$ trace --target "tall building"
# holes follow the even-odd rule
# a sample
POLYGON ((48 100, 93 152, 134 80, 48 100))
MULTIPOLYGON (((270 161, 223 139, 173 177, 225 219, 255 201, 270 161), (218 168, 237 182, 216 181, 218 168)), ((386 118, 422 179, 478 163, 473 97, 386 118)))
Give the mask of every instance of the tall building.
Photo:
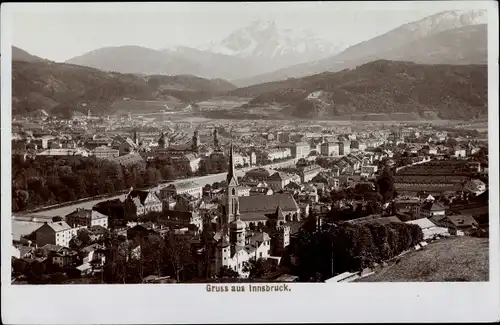
POLYGON ((165 149, 169 146, 168 139, 165 135, 165 133, 163 132, 161 132, 161 136, 159 140, 158 141, 158 148, 165 149))
POLYGON ((137 145, 138 145, 138 139, 137 132, 138 131, 134 130, 133 139, 134 144, 137 145))
POLYGON ((213 137, 213 142, 214 140, 213 146, 214 144, 214 149, 217 150, 219 149, 219 145, 218 134, 217 128, 214 128, 213 137))
POLYGON ((199 144, 200 146, 200 139, 199 135, 198 130, 195 130, 194 133, 192 140, 192 148, 191 148, 193 152, 198 152, 199 144))

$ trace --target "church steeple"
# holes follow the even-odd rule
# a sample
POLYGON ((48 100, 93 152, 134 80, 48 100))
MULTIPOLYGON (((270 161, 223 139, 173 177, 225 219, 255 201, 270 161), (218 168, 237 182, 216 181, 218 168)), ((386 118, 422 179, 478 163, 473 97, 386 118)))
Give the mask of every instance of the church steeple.
POLYGON ((238 183, 234 168, 233 145, 231 144, 228 173, 227 176, 227 199, 226 216, 226 220, 227 224, 231 223, 239 213, 238 187, 238 183))
POLYGON ((217 128, 214 128, 213 137, 214 146, 215 150, 218 150, 219 148, 218 133, 217 128))
POLYGON ((233 186, 238 186, 237 178, 235 174, 234 161, 234 153, 233 144, 231 144, 230 150, 229 161, 227 178, 227 182, 228 186, 233 183, 235 185, 233 186))

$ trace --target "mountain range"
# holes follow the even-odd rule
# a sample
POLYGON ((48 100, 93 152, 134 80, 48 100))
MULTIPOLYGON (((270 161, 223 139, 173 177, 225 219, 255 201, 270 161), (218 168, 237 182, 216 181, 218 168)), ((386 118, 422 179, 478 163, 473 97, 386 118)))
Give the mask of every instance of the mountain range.
POLYGON ((235 31, 219 42, 215 42, 196 48, 181 46, 171 47, 159 50, 135 46, 126 46, 101 48, 67 60, 66 63, 87 66, 103 70, 124 73, 155 74, 165 74, 170 75, 185 74, 194 75, 206 78, 223 78, 228 80, 249 77, 299 63, 326 57, 343 49, 315 36, 311 32, 305 31, 296 32, 289 30, 280 29, 272 22, 253 21, 250 25, 235 31))
POLYGON ((271 73, 259 75, 249 78, 243 78, 231 81, 236 85, 242 86, 280 80, 292 77, 300 77, 328 71, 338 71, 348 68, 354 68, 358 65, 379 59, 396 60, 410 60, 418 63, 441 64, 485 64, 487 60, 487 16, 485 10, 471 10, 469 11, 448 11, 427 17, 419 21, 406 24, 374 38, 349 47, 340 53, 321 60, 313 61, 277 70, 271 73))
POLYGON ((178 46, 158 50, 135 46, 108 47, 95 50, 69 60, 65 63, 55 63, 36 56, 13 46, 12 89, 13 113, 24 115, 42 109, 52 114, 64 116, 93 107, 93 111, 103 113, 112 111, 115 103, 126 99, 138 100, 173 100, 183 105, 195 103, 215 97, 239 97, 250 101, 239 108, 223 112, 209 112, 216 117, 239 118, 269 116, 284 118, 333 118, 345 115, 411 113, 414 118, 451 118, 468 119, 485 116, 487 112, 487 30, 485 10, 443 12, 399 27, 382 35, 349 47, 324 41, 307 31, 280 30, 273 22, 255 22, 230 34, 225 39, 196 48, 178 46))
POLYGON ((224 39, 195 48, 180 46, 158 50, 135 46, 110 47, 98 49, 68 60, 67 63, 87 66, 103 70, 124 73, 159 74, 175 75, 180 74, 194 75, 205 78, 222 78, 230 81, 240 87, 294 77, 300 77, 328 71, 338 71, 379 59, 413 61, 419 63, 442 64, 484 64, 487 60, 487 18, 485 10, 468 10, 464 11, 445 11, 401 26, 376 37, 348 47, 344 44, 334 44, 318 37, 308 30, 280 29, 273 21, 255 21, 248 25, 232 32, 224 39))
POLYGON ((13 115, 28 115, 41 109, 52 115, 68 117, 72 115, 74 111, 86 112, 90 107, 94 113, 101 114, 112 111, 113 104, 118 101, 129 100, 169 100, 173 99, 178 102, 188 104, 207 99, 220 94, 224 94, 237 87, 224 80, 220 79, 210 80, 188 75, 167 76, 163 75, 139 76, 132 74, 124 74, 102 71, 97 69, 80 66, 46 61, 29 62, 15 59, 12 63, 12 105, 13 115))
POLYGON ((228 95, 254 98, 240 108, 240 112, 262 111, 271 106, 276 116, 290 116, 302 118, 328 118, 356 114, 372 114, 415 113, 414 118, 426 118, 430 116, 446 119, 469 119, 487 116, 487 74, 488 70, 486 65, 424 65, 411 62, 378 60, 360 66, 355 69, 347 69, 337 72, 325 72, 320 74, 251 86, 230 91, 228 95))

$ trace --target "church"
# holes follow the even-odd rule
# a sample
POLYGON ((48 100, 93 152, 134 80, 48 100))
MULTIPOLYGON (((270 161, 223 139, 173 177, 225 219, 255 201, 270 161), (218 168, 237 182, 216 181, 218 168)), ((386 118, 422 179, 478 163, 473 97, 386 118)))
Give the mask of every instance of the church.
POLYGON ((239 273, 241 277, 247 277, 248 275, 244 270, 244 264, 252 259, 272 259, 279 265, 281 255, 289 244, 290 238, 290 228, 286 223, 285 218, 279 204, 277 205, 275 213, 262 217, 267 219, 266 227, 262 227, 258 231, 250 230, 248 223, 241 219, 238 191, 239 185, 235 172, 233 147, 231 144, 229 166, 228 170, 226 196, 219 206, 219 212, 216 221, 216 234, 217 246, 215 254, 215 264, 214 266, 217 273, 222 267, 227 267, 231 268, 239 273))

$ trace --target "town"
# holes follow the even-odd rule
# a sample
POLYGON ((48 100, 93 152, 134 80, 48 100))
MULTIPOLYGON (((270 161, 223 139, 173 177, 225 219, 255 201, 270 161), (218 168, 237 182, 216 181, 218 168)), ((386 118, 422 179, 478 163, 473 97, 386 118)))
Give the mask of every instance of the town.
MULTIPOLYGON (((87 115, 77 113, 67 120, 44 114, 12 121, 12 284, 127 283, 297 282, 386 281, 389 273, 409 259, 444 245, 458 247, 488 242, 488 131, 467 123, 380 122, 239 120, 191 119, 161 112, 156 115, 121 114, 95 116, 89 108, 87 115)), ((486 281, 488 272, 486 265, 484 279, 478 271, 469 281, 486 281)), ((436 281, 457 281, 457 276, 436 281)))

